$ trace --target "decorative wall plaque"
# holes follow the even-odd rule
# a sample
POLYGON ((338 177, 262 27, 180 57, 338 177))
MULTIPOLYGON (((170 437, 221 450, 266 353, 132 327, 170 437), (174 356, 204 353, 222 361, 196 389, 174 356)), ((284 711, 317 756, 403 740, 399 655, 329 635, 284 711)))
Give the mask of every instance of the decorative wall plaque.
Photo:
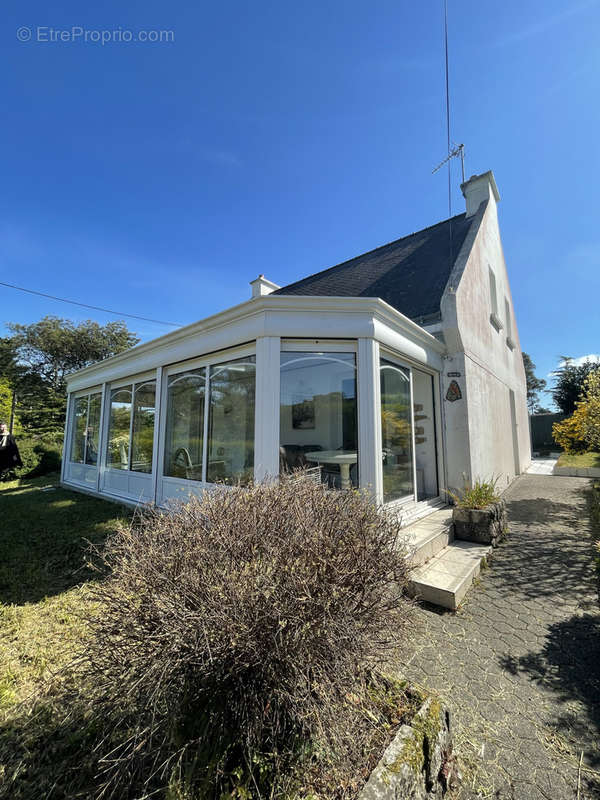
POLYGON ((454 402, 462 398, 461 390, 459 385, 454 379, 450 383, 446 393, 446 399, 450 402, 454 402))

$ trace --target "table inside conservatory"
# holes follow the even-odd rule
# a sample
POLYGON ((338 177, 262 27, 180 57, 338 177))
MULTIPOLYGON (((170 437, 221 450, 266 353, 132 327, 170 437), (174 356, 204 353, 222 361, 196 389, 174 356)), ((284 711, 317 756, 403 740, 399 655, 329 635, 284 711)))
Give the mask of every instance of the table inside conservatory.
POLYGON ((358 456, 357 452, 340 450, 335 450, 331 451, 313 451, 305 453, 305 459, 318 463, 337 465, 340 467, 341 483, 341 489, 351 488, 350 473, 350 467, 357 462, 358 456))

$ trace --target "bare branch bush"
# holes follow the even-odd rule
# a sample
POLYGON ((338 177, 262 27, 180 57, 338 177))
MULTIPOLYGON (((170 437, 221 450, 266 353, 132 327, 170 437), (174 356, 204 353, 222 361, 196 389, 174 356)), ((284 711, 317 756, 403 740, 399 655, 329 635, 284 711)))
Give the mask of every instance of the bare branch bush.
MULTIPOLYGON (((242 488, 218 488, 167 512, 143 511, 129 528, 119 529, 99 556, 109 576, 95 584, 93 609, 87 620, 91 634, 80 657, 79 675, 93 688, 86 713, 98 730, 96 797, 109 798, 182 797, 171 787, 187 785, 195 797, 288 797, 296 764, 304 764, 303 774, 324 773, 340 788, 346 775, 356 774, 357 759, 368 757, 374 731, 384 718, 364 705, 374 678, 410 630, 410 605, 403 596, 408 570, 397 525, 355 491, 330 491, 297 477, 274 486, 258 485, 242 488), (228 794, 233 786, 244 784, 249 794, 228 794)), ((326 796, 346 797, 342 788, 326 796)))

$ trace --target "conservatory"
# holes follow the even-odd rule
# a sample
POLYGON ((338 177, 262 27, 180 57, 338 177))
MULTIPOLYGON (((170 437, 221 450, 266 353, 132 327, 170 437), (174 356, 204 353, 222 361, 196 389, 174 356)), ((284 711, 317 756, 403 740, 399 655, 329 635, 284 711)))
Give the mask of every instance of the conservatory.
POLYGON ((234 485, 267 480, 301 469, 333 490, 354 487, 367 490, 376 502, 402 507, 434 501, 443 494, 444 482, 440 382, 444 346, 433 336, 381 299, 361 297, 307 297, 267 294, 263 285, 252 300, 77 372, 68 378, 69 393, 62 480, 65 486, 130 503, 168 505, 219 484, 234 485))

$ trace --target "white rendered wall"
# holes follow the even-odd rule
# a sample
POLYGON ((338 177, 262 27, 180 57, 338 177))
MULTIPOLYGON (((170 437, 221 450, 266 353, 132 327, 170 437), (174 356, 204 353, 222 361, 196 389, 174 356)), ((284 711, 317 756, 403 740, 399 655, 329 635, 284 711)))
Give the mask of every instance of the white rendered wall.
POLYGON ((494 475, 500 488, 505 488, 517 474, 510 404, 510 390, 514 392, 516 412, 519 474, 529 466, 531 459, 526 397, 525 376, 514 310, 502 248, 495 200, 491 195, 485 209, 481 206, 474 220, 477 233, 473 242, 467 240, 455 267, 442 301, 443 328, 449 354, 444 361, 444 412, 448 467, 447 479, 449 487, 460 488, 465 480, 487 479, 494 475), (490 267, 495 275, 498 304, 498 316, 503 326, 500 331, 491 321, 490 267), (452 379, 457 382, 463 398, 450 403, 445 396, 452 379), (510 303, 512 349, 507 340, 505 297, 510 303))

